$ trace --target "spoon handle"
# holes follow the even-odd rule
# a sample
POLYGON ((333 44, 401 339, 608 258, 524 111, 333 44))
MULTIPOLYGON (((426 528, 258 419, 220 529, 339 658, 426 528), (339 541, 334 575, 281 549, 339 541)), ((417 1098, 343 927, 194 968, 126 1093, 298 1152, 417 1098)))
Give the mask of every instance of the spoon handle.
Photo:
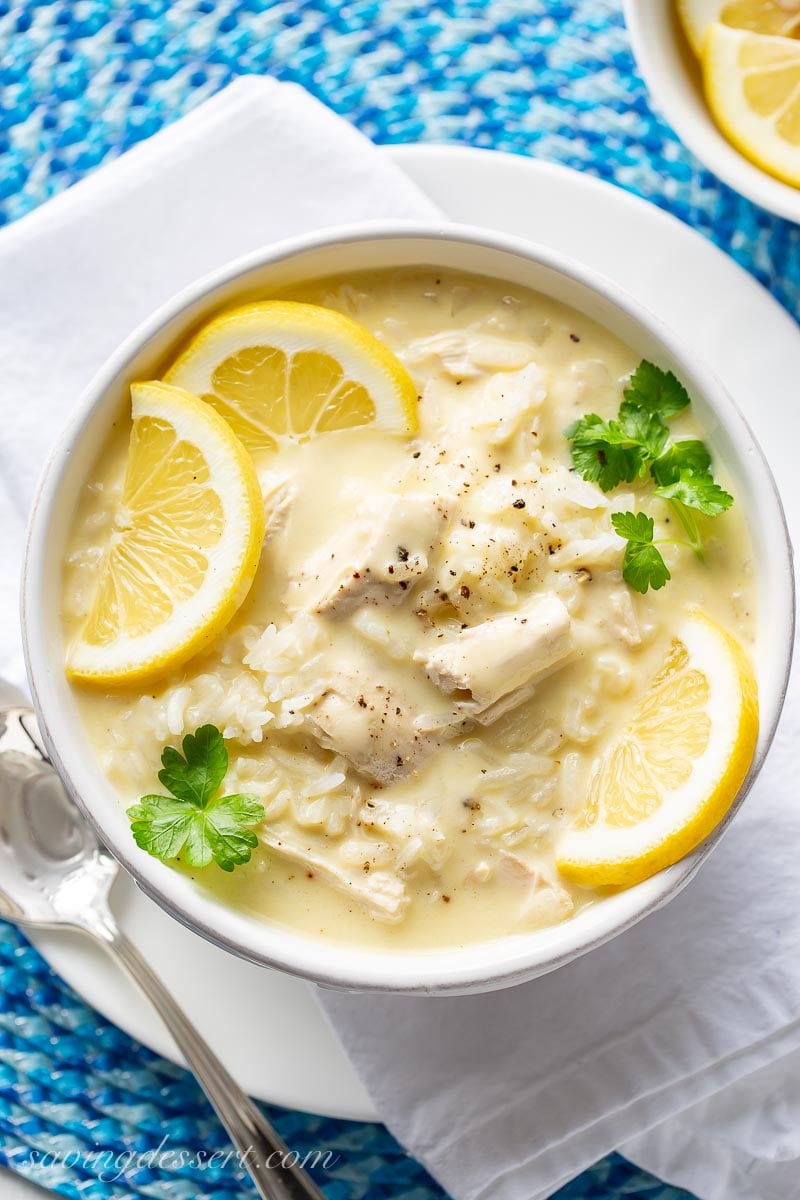
POLYGON ((158 1012, 222 1122, 263 1200, 325 1200, 323 1194, 301 1168, 292 1164, 289 1150, 276 1131, 240 1088, 135 947, 116 926, 110 923, 90 930, 106 947, 150 1000, 158 1012))

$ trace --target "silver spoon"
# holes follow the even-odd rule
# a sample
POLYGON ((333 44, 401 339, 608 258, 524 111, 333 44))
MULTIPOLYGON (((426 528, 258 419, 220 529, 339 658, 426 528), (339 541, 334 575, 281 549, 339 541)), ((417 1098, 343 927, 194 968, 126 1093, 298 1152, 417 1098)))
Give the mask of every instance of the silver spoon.
POLYGON ((291 1164, 288 1147, 253 1103, 249 1100, 136 949, 116 925, 109 906, 109 892, 119 868, 72 802, 47 757, 32 709, 22 706, 0 709, 0 916, 25 928, 70 928, 84 931, 103 945, 139 986, 160 1015, 226 1129, 263 1200, 325 1200, 321 1192, 302 1169, 291 1164))

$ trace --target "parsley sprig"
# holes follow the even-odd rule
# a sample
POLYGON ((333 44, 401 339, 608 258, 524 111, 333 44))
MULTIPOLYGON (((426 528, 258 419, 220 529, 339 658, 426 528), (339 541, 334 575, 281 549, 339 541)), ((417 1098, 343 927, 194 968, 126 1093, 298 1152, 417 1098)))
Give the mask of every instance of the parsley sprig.
POLYGON ((704 443, 695 439, 672 440, 666 422, 691 404, 687 390, 674 374, 643 360, 630 378, 616 419, 606 420, 591 412, 575 423, 565 434, 572 444, 572 461, 579 474, 608 492, 621 484, 651 477, 654 494, 669 504, 682 530, 684 538, 654 539, 654 520, 644 513, 613 513, 612 526, 627 542, 623 559, 623 576, 630 586, 641 593, 662 587, 672 577, 657 546, 669 543, 685 545, 702 559, 704 547, 696 513, 714 517, 727 510, 734 500, 712 477, 711 457, 704 443))
POLYGON ((654 542, 654 519, 643 513, 612 513, 611 521, 616 532, 627 541, 623 559, 623 576, 632 588, 643 593, 650 587, 657 591, 672 577, 661 554, 654 542))
POLYGON ((192 867, 206 867, 213 861, 226 873, 249 860, 259 841, 251 827, 264 820, 264 808, 254 795, 233 794, 215 798, 228 769, 229 757, 221 732, 208 723, 185 737, 182 744, 183 754, 169 745, 162 752, 159 780, 171 795, 148 794, 127 811, 135 841, 140 848, 163 861, 175 859, 180 855, 192 867))

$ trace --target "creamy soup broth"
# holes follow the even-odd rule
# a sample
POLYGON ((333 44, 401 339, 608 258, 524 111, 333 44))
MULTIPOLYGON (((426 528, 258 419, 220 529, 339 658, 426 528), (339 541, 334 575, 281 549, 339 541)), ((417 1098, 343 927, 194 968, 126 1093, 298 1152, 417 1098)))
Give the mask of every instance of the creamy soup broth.
MULTIPOLYGON (((560 832, 582 806, 592 765, 625 723, 662 660, 676 618, 696 604, 751 649, 754 629, 751 554, 744 517, 738 504, 709 528, 705 563, 678 546, 663 548, 674 577, 664 590, 638 596, 621 580, 621 543, 610 527, 609 512, 648 507, 648 498, 621 489, 609 498, 573 473, 565 428, 588 411, 611 417, 620 405, 622 381, 639 363, 636 353, 586 317, 516 285, 424 268, 327 280, 289 295, 346 312, 387 344, 408 367, 419 390, 419 435, 410 441, 367 428, 337 432, 257 458, 268 514, 268 534, 256 583, 228 632, 212 649, 146 691, 74 689, 95 752, 124 805, 158 788, 160 750, 207 720, 223 729, 232 759, 225 789, 253 792, 267 807, 262 844, 250 863, 227 876, 214 865, 193 873, 198 883, 240 910, 311 934, 385 948, 452 946, 525 932, 566 919, 594 897, 558 878, 553 851, 560 832), (513 699, 473 695, 445 694, 435 681, 440 646, 489 618, 525 617, 548 626, 553 665, 513 699), (367 595, 340 598, 325 562, 337 553, 357 554, 377 532, 397 557, 406 595, 390 606, 367 595), (559 613, 570 623, 570 651, 559 655, 559 613), (332 587, 335 613, 307 614, 327 601, 332 587)), ((97 558, 109 534, 124 469, 130 425, 122 416, 80 499, 65 572, 64 624, 67 641, 80 629, 90 601, 97 558)), ((500 675, 514 673, 517 657, 499 642, 492 649, 500 675)), ((675 436, 703 436, 690 414, 670 422, 675 436)), ((513 646, 527 630, 511 627, 513 646)))

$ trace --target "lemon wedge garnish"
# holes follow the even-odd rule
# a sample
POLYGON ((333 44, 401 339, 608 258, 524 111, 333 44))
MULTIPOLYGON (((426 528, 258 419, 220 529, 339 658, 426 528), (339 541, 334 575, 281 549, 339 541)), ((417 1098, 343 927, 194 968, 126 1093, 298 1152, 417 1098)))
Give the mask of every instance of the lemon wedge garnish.
POLYGON ((329 308, 289 301, 265 301, 225 312, 204 326, 165 374, 165 379, 210 403, 230 424, 250 452, 272 450, 283 443, 305 441, 320 433, 372 424, 392 432, 411 434, 417 430, 417 389, 405 368, 390 350, 355 321, 329 308))
POLYGON ((706 33, 712 24, 720 23, 730 27, 773 36, 800 37, 800 4, 795 0, 677 0, 678 13, 690 44, 697 55, 701 54, 706 33))
POLYGON ((132 384, 132 431, 124 483, 109 542, 99 566, 95 594, 85 625, 68 653, 68 673, 73 679, 104 685, 124 685, 158 673, 185 660, 211 642, 227 624, 247 594, 258 564, 264 533, 264 507, 253 462, 226 422, 209 407, 185 392, 159 382, 132 384))
POLYGON ((800 40, 754 34, 713 24, 708 32, 703 49, 704 84, 710 108, 722 132, 741 153, 768 173, 793 186, 800 186, 800 40))
POLYGON ((633 885, 681 859, 707 837, 728 811, 751 765, 758 732, 757 686, 748 660, 740 645, 708 617, 696 612, 684 619, 672 640, 663 666, 649 686, 633 719, 600 760, 591 776, 586 805, 557 847, 557 867, 566 877, 586 887, 633 885))

